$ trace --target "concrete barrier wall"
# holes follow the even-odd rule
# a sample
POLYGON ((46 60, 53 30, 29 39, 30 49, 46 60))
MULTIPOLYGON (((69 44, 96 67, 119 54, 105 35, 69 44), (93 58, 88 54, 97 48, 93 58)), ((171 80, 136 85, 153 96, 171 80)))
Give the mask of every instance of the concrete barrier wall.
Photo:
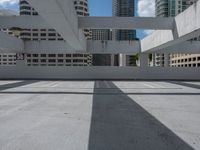
POLYGON ((19 66, 14 66, 12 67, 0 67, 0 79, 86 79, 84 80, 93 79, 117 79, 124 80, 128 79, 137 80, 135 79, 142 80, 200 80, 200 69, 198 68, 168 68, 152 67, 144 68, 122 67, 41 67, 35 66, 37 67, 19 66))

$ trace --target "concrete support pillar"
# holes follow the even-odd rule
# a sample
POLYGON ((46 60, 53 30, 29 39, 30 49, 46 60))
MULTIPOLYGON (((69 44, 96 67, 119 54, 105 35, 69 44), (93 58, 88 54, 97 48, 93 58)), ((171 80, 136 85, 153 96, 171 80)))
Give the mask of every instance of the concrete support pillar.
POLYGON ((119 54, 119 66, 121 67, 125 67, 126 65, 126 55, 124 54, 119 54))
POLYGON ((164 67, 169 67, 169 63, 170 59, 169 60, 169 55, 170 54, 166 53, 164 55, 164 67))
POLYGON ((149 59, 148 53, 140 53, 140 57, 139 55, 140 59, 140 67, 144 68, 149 66, 148 58, 149 59))
POLYGON ((157 66, 162 67, 164 67, 164 54, 162 53, 156 53, 156 58, 157 66))
POLYGON ((111 54, 111 66, 114 66, 115 64, 115 55, 113 54, 111 54))
POLYGON ((152 53, 152 64, 154 68, 156 65, 156 53, 152 53))

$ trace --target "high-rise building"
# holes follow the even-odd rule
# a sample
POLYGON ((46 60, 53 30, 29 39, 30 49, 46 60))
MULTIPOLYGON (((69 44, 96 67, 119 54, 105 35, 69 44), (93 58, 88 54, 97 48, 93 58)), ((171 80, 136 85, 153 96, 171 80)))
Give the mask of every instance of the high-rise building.
MULTIPOLYGON (((81 17, 82 16, 89 16, 88 4, 88 0, 74 0, 74 5, 77 12, 77 15, 81 17)), ((87 29, 85 29, 84 32, 86 39, 91 39, 91 31, 87 29)))
MULTIPOLYGON (((135 0, 113 0, 112 3, 112 12, 113 16, 122 17, 134 17, 135 15, 135 0)), ((136 35, 136 30, 114 30, 113 33, 113 40, 128 41, 130 41, 137 40, 136 35)), ((134 63, 130 61, 133 60, 130 55, 119 54, 119 65, 122 66, 130 66, 131 64, 135 64, 134 63)))
MULTIPOLYGON (((36 53, 28 54, 26 56, 27 65, 30 66, 90 66, 92 63, 92 56, 88 54, 68 54, 67 52, 64 54, 46 54, 42 53, 40 54, 36 53)), ((45 40, 50 41, 61 41, 64 39, 53 29, 23 29, 23 30, 20 35, 22 39, 26 40, 41 41, 45 40)), ((79 16, 87 16, 89 15, 88 10, 88 4, 87 0, 74 0, 74 6, 77 12, 78 17, 79 16)), ((28 0, 20 0, 20 15, 33 16, 38 15, 34 8, 31 7, 27 1, 28 0)), ((89 35, 89 31, 85 30, 84 31, 87 39, 89 35)))
POLYGON ((91 29, 91 32, 92 40, 112 40, 112 31, 109 29, 91 29))
MULTIPOLYGON (((113 59, 113 55, 109 54, 94 54, 93 57, 93 66, 114 66, 114 62, 111 61, 113 61, 112 57, 113 59)), ((109 29, 91 29, 91 39, 94 40, 107 41, 112 40, 112 31, 109 29)))
MULTIPOLYGON (((191 5, 197 1, 198 0, 156 0, 156 16, 159 17, 173 17, 177 15, 185 10, 191 5)), ((167 56, 164 56, 164 54, 155 54, 155 65, 158 66, 164 66, 164 57, 169 57, 169 61, 170 66, 175 67, 198 67, 200 62, 199 58, 200 54, 190 54, 192 55, 186 54, 175 54, 167 56), (192 61, 193 60, 195 61, 192 61)), ((200 38, 198 37, 193 40, 200 40, 200 38)))
POLYGON ((173 17, 177 15, 182 12, 195 2, 198 0, 156 0, 156 16, 163 17, 173 17))
MULTIPOLYGON (((135 15, 135 7, 134 0, 113 0, 113 11, 112 9, 113 16, 122 17, 134 17, 135 15)), ((131 41, 132 40, 136 40, 136 30, 114 30, 116 31, 112 33, 114 33, 114 37, 112 37, 116 40, 124 40, 128 41, 127 40, 131 41)))

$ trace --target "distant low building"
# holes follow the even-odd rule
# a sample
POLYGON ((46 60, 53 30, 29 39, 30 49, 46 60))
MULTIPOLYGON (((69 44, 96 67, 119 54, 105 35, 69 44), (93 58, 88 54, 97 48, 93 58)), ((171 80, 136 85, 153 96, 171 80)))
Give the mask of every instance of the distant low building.
MULTIPOLYGON (((16 65, 16 53, 0 53, 0 66, 11 66, 16 65)), ((19 37, 20 33, 21 32, 17 29, 0 29, 0 31, 1 31, 7 34, 14 36, 19 37)), ((18 14, 18 13, 12 10, 8 10, 4 9, 5 10, 0 10, 0 16, 17 16, 18 14)))

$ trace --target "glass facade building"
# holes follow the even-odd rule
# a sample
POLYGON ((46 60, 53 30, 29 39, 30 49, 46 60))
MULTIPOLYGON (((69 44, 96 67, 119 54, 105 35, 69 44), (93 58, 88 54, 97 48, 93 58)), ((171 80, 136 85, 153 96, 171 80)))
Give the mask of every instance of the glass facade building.
POLYGON ((197 0, 158 0, 154 1, 156 2, 156 16, 163 17, 173 17, 184 11, 186 9, 197 0))
MULTIPOLYGON (((113 0, 113 16, 122 17, 134 17, 135 15, 135 0, 113 0)), ((114 36, 116 40, 136 40, 136 30, 116 30, 114 36)))
MULTIPOLYGON (((113 0, 112 3, 112 15, 118 17, 134 17, 135 15, 135 0, 113 0)), ((122 41, 132 41, 137 40, 136 35, 136 30, 113 30, 113 40, 122 41)), ((131 55, 127 55, 119 54, 119 65, 122 66, 132 66, 132 64, 136 64, 131 60, 133 60, 131 55)))

